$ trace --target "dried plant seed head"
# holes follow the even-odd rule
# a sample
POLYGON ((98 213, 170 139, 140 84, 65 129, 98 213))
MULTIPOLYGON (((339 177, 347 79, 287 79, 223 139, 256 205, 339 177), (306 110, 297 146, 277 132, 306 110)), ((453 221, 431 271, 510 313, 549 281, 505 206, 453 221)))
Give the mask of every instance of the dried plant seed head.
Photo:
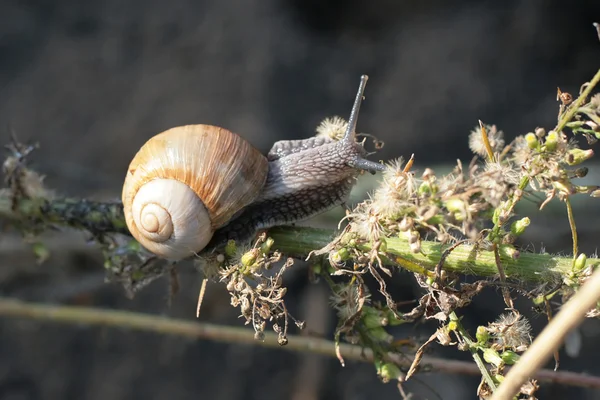
MULTIPOLYGON (((487 159, 488 157, 486 146, 483 140, 480 126, 476 126, 471 132, 469 136, 469 147, 474 153, 487 159)), ((504 135, 502 131, 497 129, 496 125, 484 125, 491 148, 494 153, 499 152, 504 148, 504 135)))
POLYGON ((341 140, 343 138, 348 125, 347 121, 345 119, 338 116, 333 117, 324 119, 318 126, 316 129, 317 136, 322 136, 337 140, 341 140))
POLYGON ((531 343, 531 327, 529 321, 523 316, 516 312, 502 314, 494 323, 490 324, 488 328, 497 346, 502 349, 511 349, 517 352, 521 352, 527 349, 531 343))

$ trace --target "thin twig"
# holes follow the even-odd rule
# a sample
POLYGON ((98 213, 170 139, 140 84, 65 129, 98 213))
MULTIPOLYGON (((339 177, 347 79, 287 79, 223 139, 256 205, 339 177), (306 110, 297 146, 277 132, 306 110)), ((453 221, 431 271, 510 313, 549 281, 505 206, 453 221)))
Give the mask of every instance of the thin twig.
MULTIPOLYGON (((242 343, 303 353, 310 353, 336 358, 336 347, 333 341, 313 337, 288 335, 289 343, 285 346, 278 345, 278 336, 270 332, 265 332, 264 342, 254 339, 254 331, 249 329, 188 321, 126 311, 108 310, 90 307, 55 305, 25 302, 0 297, 0 315, 8 317, 48 320, 56 323, 83 324, 151 332, 166 335, 173 335, 196 339, 203 339, 226 343, 242 343)), ((586 388, 600 389, 600 377, 580 373, 560 371, 540 370, 535 376, 537 380, 586 388)), ((480 372, 478 368, 470 362, 443 359, 427 356, 423 356, 420 369, 437 372, 478 376, 480 372)), ((340 344, 339 351, 345 359, 371 363, 375 360, 372 351, 359 346, 340 344)), ((391 353, 386 355, 385 361, 393 362, 405 368, 410 368, 411 358, 391 353)))
POLYGON ((571 231, 572 235, 573 253, 573 262, 577 261, 578 253, 578 237, 572 207, 569 197, 566 197, 564 201, 566 205, 569 224, 571 231))
POLYGON ((587 312, 594 307, 600 299, 600 268, 596 268, 595 272, 579 290, 561 309, 538 336, 516 364, 509 372, 502 383, 494 394, 491 400, 510 400, 517 394, 527 379, 534 376, 536 371, 544 365, 555 351, 563 342, 569 332, 583 322, 587 312))

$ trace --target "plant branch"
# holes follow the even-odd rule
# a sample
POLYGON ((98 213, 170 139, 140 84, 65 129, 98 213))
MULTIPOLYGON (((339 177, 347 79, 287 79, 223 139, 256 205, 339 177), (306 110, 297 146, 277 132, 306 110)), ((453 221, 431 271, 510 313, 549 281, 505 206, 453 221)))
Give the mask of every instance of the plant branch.
MULTIPOLYGON (((33 222, 38 225, 60 226, 88 230, 94 234, 103 234, 116 233, 129 235, 124 219, 122 204, 117 202, 107 203, 67 198, 45 199, 28 199, 20 198, 16 199, 16 210, 12 208, 13 200, 8 192, 0 191, 0 218, 20 223, 33 222)), ((515 260, 509 252, 504 252, 502 244, 499 248, 500 257, 507 279, 515 279, 531 283, 537 283, 560 279, 572 270, 573 258, 523 252, 515 260)), ((407 240, 396 237, 386 238, 387 248, 381 259, 388 264, 395 265, 420 274, 428 274, 434 271, 445 250, 445 246, 435 241, 422 241, 421 253, 414 253, 407 240)), ((331 242, 336 232, 330 230, 305 227, 273 227, 267 233, 275 242, 275 248, 288 256, 304 258, 313 250, 322 248, 331 242)), ((495 277, 498 272, 494 252, 482 250, 466 243, 458 246, 445 258, 443 268, 449 272, 482 277, 495 277)), ((596 258, 588 258, 587 265, 592 266, 600 264, 600 260, 596 258)), ((370 250, 370 245, 366 243, 360 245, 361 250, 370 250)))
MULTIPOLYGON (((288 335, 289 343, 285 346, 279 346, 277 334, 266 332, 264 341, 257 341, 254 336, 254 331, 249 329, 188 321, 125 311, 99 309, 99 308, 32 303, 0 297, 0 316, 52 321, 56 323, 83 324, 151 332, 166 335, 173 335, 196 339, 203 339, 225 343, 243 343, 303 353, 310 353, 336 358, 336 347, 333 341, 306 336, 288 335)), ((588 388, 600 389, 600 377, 571 372, 557 372, 549 370, 539 370, 536 375, 537 380, 588 388)), ((432 371, 444 373, 461 374, 477 376, 481 373, 478 368, 470 362, 447 360, 434 357, 424 356, 420 367, 421 371, 432 371)), ((345 359, 371 363, 375 360, 372 350, 357 346, 340 343, 339 350, 345 359)), ((389 353, 386 357, 391 361, 406 368, 410 366, 412 359, 389 353)))

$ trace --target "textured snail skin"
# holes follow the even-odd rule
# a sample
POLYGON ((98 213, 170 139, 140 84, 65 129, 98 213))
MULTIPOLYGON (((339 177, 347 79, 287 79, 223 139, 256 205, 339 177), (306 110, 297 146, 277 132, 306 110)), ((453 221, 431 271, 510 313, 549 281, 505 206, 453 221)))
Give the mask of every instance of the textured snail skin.
POLYGON ((237 215, 225 226, 215 232, 207 248, 214 248, 224 245, 229 239, 243 242, 252 238, 258 230, 303 220, 324 212, 346 202, 358 175, 364 170, 371 172, 384 170, 385 166, 365 159, 366 153, 365 149, 353 140, 344 140, 338 141, 322 137, 317 137, 304 140, 285 141, 277 142, 269 153, 269 160, 267 180, 263 190, 256 200, 237 215))

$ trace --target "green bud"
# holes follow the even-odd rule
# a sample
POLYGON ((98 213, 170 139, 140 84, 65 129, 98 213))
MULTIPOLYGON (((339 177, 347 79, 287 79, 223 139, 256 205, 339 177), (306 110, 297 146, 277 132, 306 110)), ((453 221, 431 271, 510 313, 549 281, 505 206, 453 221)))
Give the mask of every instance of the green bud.
POLYGON ((530 149, 536 149, 539 147, 539 143, 538 139, 535 134, 530 132, 531 133, 529 133, 525 135, 525 139, 530 149))
POLYGON ((545 143, 545 147, 547 151, 553 151, 557 148, 559 137, 556 131, 550 131, 547 136, 546 139, 545 143))
POLYGON ((236 242, 233 240, 229 240, 226 245, 224 250, 226 255, 229 257, 233 257, 236 254, 237 250, 236 242))
POLYGON ((395 314, 390 310, 389 309, 386 313, 387 318, 389 326, 397 326, 402 324, 406 322, 404 319, 401 319, 397 318, 395 314))
POLYGON ((519 236, 524 233, 525 229, 530 225, 530 219, 527 217, 525 217, 521 219, 512 223, 510 231, 516 236, 519 236))
POLYGON ((448 323, 447 327, 449 331, 455 331, 458 327, 458 322, 454 320, 453 320, 448 323))
POLYGON ((500 356, 503 362, 507 365, 513 365, 520 359, 520 355, 519 355, 513 351, 509 350, 505 350, 500 356))
POLYGON ((574 264, 573 268, 574 272, 578 272, 582 271, 585 267, 587 259, 587 258, 586 254, 582 253, 577 257, 577 258, 574 263, 574 264))
POLYGON ((362 321, 366 328, 370 329, 380 327, 387 325, 388 320, 380 311, 372 307, 367 306, 363 308, 362 315, 362 321))
POLYGON ((502 383, 504 381, 505 377, 503 375, 497 374, 493 376, 494 380, 498 383, 502 383))
POLYGON ((426 195, 431 193, 431 186, 429 182, 425 181, 419 186, 418 190, 418 194, 422 195, 426 195))
POLYGON ((242 265, 246 267, 253 265, 256 261, 258 256, 258 251, 257 249, 253 249, 249 251, 242 255, 241 260, 240 260, 242 265))
POLYGON ((399 367, 394 364, 390 363, 384 363, 379 369, 379 374, 383 382, 387 383, 394 380, 397 380, 403 376, 403 375, 399 367))
POLYGON ((576 148, 568 151, 567 155, 565 157, 565 161, 570 165, 577 165, 593 157, 594 153, 592 149, 584 150, 576 148))
POLYGON ((462 212, 464 209, 464 201, 458 198, 451 198, 447 200, 446 200, 445 204, 448 211, 453 212, 462 212))
POLYGON ((502 213, 501 206, 500 206, 495 209, 492 217, 492 221, 494 224, 495 225, 499 225, 499 222, 501 211, 502 213))
POLYGON ((272 245, 273 247, 274 241, 274 240, 270 237, 265 240, 265 241, 261 246, 261 253, 264 255, 268 254, 271 250, 272 245))
POLYGON ((476 337, 478 344, 482 345, 488 342, 490 336, 488 330, 483 326, 478 326, 477 330, 476 331, 476 337))
POLYGON ((463 221, 465 216, 464 215, 465 206, 464 201, 458 198, 451 198, 445 201, 445 205, 448 211, 453 214, 453 217, 458 221, 463 221))
POLYGON ((368 330, 369 336, 370 336, 375 340, 379 342, 387 343, 388 344, 392 343, 394 337, 387 332, 383 327, 379 326, 379 327, 372 328, 368 330))
POLYGON ((500 356, 497 351, 490 348, 486 348, 483 352, 483 357, 485 361, 497 367, 501 365, 503 362, 502 358, 500 356))
POLYGON ((331 260, 335 263, 340 263, 349 259, 351 255, 348 249, 346 248, 342 248, 336 251, 335 251, 330 254, 331 260))

